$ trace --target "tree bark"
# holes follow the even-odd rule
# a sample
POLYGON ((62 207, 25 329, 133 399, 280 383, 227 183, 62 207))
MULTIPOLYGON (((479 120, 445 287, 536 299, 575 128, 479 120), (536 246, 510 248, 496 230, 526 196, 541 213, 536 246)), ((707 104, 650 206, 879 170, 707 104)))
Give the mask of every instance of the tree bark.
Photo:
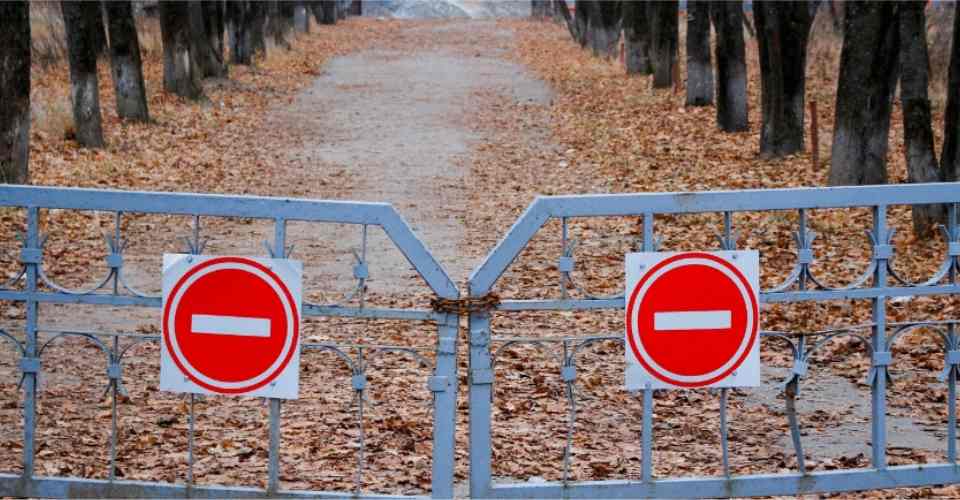
POLYGON ((219 0, 202 0, 202 6, 205 32, 210 46, 213 52, 215 59, 219 61, 224 70, 224 76, 226 73, 226 62, 224 59, 224 39, 225 7, 224 2, 219 0))
POLYGON ((215 11, 211 13, 212 2, 202 2, 198 0, 192 0, 189 4, 189 26, 191 53, 196 59, 196 65, 199 70, 201 78, 210 77, 223 77, 227 75, 227 69, 222 58, 222 51, 218 52, 216 34, 208 31, 209 14, 216 15, 215 11))
POLYGON ((687 73, 686 106, 705 106, 713 104, 714 88, 714 79, 710 48, 710 31, 709 4, 703 0, 688 0, 687 5, 687 16, 686 55, 687 73))
POLYGON ((553 0, 553 9, 556 16, 565 23, 573 39, 577 40, 576 27, 573 20, 565 0, 553 0))
POLYGON ((947 104, 944 116, 944 140, 941 158, 941 177, 944 181, 953 182, 960 180, 960 7, 955 7, 951 51, 948 73, 947 104))
MULTIPOLYGON (((353 0, 350 4, 350 9, 349 14, 355 16, 362 16, 363 12, 362 5, 362 0, 353 0)), ((550 0, 543 0, 548 2, 550 0)))
POLYGON ((267 36, 271 37, 275 46, 282 47, 289 50, 290 46, 285 36, 280 10, 280 2, 277 0, 271 0, 266 4, 267 10, 267 22, 266 24, 267 36))
POLYGON ((251 57, 265 57, 266 53, 265 28, 267 5, 265 2, 253 0, 247 3, 244 20, 246 24, 245 29, 250 39, 251 57))
POLYGON ((542 20, 546 19, 550 17, 550 8, 551 4, 550 0, 530 0, 531 8, 531 18, 535 19, 542 20))
POLYGON ((278 3, 278 19, 279 33, 284 43, 283 42, 284 47, 288 49, 291 47, 289 41, 290 37, 294 30, 295 18, 295 12, 296 2, 285 0, 280 0, 278 3))
POLYGON ((896 4, 884 2, 847 1, 845 5, 845 23, 837 92, 829 185, 844 185, 882 184, 887 182, 886 158, 892 101, 898 72, 899 33, 897 27, 896 4))
POLYGON ((304 1, 299 1, 295 3, 294 20, 295 28, 298 33, 310 33, 310 26, 309 13, 304 1))
POLYGON ((717 102, 717 121, 720 129, 727 132, 745 131, 749 129, 746 84, 747 80, 743 31, 743 19, 742 1, 718 1, 711 4, 711 15, 717 35, 715 53, 717 64, 716 96, 717 102))
POLYGON ((96 38, 97 23, 101 17, 99 2, 63 1, 61 4, 66 32, 71 84, 71 94, 77 142, 86 147, 99 148, 104 146, 99 98, 97 67, 96 38))
POLYGON ((4 29, 0 30, 0 102, 4 103, 0 108, 0 183, 29 183, 30 80, 31 58, 31 34, 28 1, 21 1, 0 2, 0 19, 4 19, 4 29))
POLYGON ((107 54, 109 47, 109 41, 106 30, 108 25, 104 22, 106 16, 105 11, 105 2, 99 1, 92 2, 93 3, 97 4, 96 22, 92 30, 93 36, 93 45, 96 56, 107 54))
POLYGON ((590 8, 591 15, 588 24, 588 38, 594 55, 608 59, 616 57, 621 28, 621 1, 605 1, 595 0, 590 8))
POLYGON ((321 24, 330 25, 336 25, 338 18, 338 9, 336 0, 320 0, 320 7, 322 14, 321 24))
POLYGON ((110 38, 111 66, 118 114, 121 118, 139 121, 149 121, 139 42, 131 2, 127 0, 117 0, 104 3, 107 10, 110 38))
POLYGON ((761 158, 780 158, 803 150, 804 142, 806 48, 815 13, 808 1, 775 1, 754 1, 753 9, 758 35, 759 60, 761 73, 761 97, 762 119, 760 146, 761 158))
POLYGON ((655 1, 651 4, 653 14, 651 19, 653 24, 652 37, 652 59, 654 71, 653 88, 669 88, 673 85, 674 67, 677 61, 679 32, 678 31, 678 11, 679 3, 675 1, 655 1))
MULTIPOLYGON (((899 9, 899 29, 901 45, 901 99, 904 124, 904 136, 908 181, 913 183, 934 182, 941 180, 935 155, 930 102, 928 98, 928 69, 929 61, 926 37, 926 22, 924 8, 925 1, 920 0, 901 2, 899 9)), ((911 209, 915 233, 919 235, 928 233, 945 214, 943 205, 916 205, 911 209)))
POLYGON ((185 1, 161 1, 159 4, 164 66, 164 90, 188 99, 198 99, 202 97, 201 76, 194 45, 191 40, 190 5, 185 1))
POLYGON ((589 0, 575 0, 575 17, 574 24, 576 28, 576 40, 581 47, 586 48, 588 44, 588 37, 589 19, 591 15, 591 10, 592 2, 589 0))
POLYGON ((252 65, 252 41, 247 19, 249 7, 249 2, 245 1, 233 1, 226 3, 228 23, 232 33, 230 37, 230 51, 233 64, 242 65, 252 65))
POLYGON ((653 68, 651 57, 652 29, 650 14, 651 9, 649 0, 624 1, 623 8, 624 44, 626 70, 627 74, 653 74, 653 68))

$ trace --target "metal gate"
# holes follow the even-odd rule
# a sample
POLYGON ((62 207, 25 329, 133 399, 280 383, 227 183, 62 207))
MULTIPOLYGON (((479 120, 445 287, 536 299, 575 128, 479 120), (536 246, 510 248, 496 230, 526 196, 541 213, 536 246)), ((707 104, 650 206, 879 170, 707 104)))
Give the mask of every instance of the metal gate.
MULTIPOLYGON (((40 320, 42 304, 84 304, 93 307, 119 306, 160 307, 160 298, 142 293, 124 280, 124 242, 120 221, 131 214, 170 214, 192 217, 193 225, 186 250, 197 255, 202 252, 201 219, 217 217, 267 220, 274 225, 270 253, 277 258, 288 254, 287 222, 357 224, 365 238, 367 226, 379 226, 427 284, 435 297, 434 309, 384 308, 363 304, 335 306, 303 303, 304 315, 427 322, 436 324, 435 363, 425 382, 433 394, 432 496, 446 498, 454 495, 458 314, 469 311, 470 496, 475 497, 662 497, 775 495, 960 483, 956 444, 956 387, 960 358, 957 320, 892 323, 887 320, 886 305, 892 297, 960 295, 960 184, 945 183, 849 188, 765 190, 730 192, 539 197, 469 278, 470 297, 460 302, 456 286, 392 207, 388 204, 35 187, 0 186, 0 206, 27 215, 19 257, 21 271, 0 289, 0 300, 27 306, 22 335, 0 330, 0 336, 18 356, 23 392, 23 474, 0 474, 0 496, 187 497, 364 496, 360 481, 352 492, 285 491, 280 489, 280 401, 270 400, 267 488, 195 485, 189 470, 184 483, 137 482, 118 478, 113 475, 117 443, 117 395, 123 379, 124 350, 113 335, 105 340, 95 332, 47 331, 40 320), (704 478, 653 477, 653 389, 642 390, 642 480, 494 484, 492 474, 492 384, 494 380, 493 345, 500 341, 491 329, 491 315, 531 311, 623 310, 623 297, 571 297, 567 292, 575 266, 567 236, 568 221, 575 218, 640 216, 642 223, 642 249, 656 250, 655 219, 672 214, 717 213, 723 226, 719 247, 733 250, 735 213, 790 210, 797 214, 796 263, 781 285, 760 294, 764 304, 856 299, 872 301, 873 322, 828 333, 825 339, 847 335, 860 337, 870 351, 872 467, 812 473, 805 468, 801 428, 795 405, 798 388, 814 353, 826 340, 816 342, 802 334, 790 336, 765 331, 764 341, 785 342, 793 354, 793 367, 784 387, 784 399, 798 471, 784 474, 730 475, 727 460, 725 405, 720 407, 724 475, 704 478), (104 480, 35 475, 37 383, 45 344, 61 336, 81 337, 95 344, 107 358, 111 394, 110 477, 104 480), (944 379, 947 389, 947 463, 887 466, 887 368, 895 361, 890 348, 898 336, 921 327, 938 333, 944 353, 944 379), (71 291, 45 274, 41 216, 51 210, 109 212, 114 218, 115 231, 107 240, 109 273, 91 289, 71 291), (866 207, 872 211, 870 266, 860 279, 843 288, 825 286, 811 269, 815 257, 807 215, 813 209, 866 207), (894 271, 888 208, 916 204, 947 204, 943 265, 922 282, 911 283, 894 271), (495 300, 490 294, 503 273, 550 218, 561 221, 563 247, 556 263, 561 282, 559 299, 495 300)), ((577 380, 576 350, 596 340, 623 338, 619 335, 563 339, 566 352, 558 375, 572 396, 577 380)), ((333 351, 350 365, 362 425, 363 395, 368 383, 362 358, 351 357, 338 345, 305 343, 302 348, 333 351)), ((353 270, 361 295, 368 275, 366 253, 361 253, 353 270)), ((571 459, 569 442, 576 426, 572 408, 563 467, 568 472, 571 459)), ((158 336, 145 335, 137 341, 159 341, 158 336)), ((382 349, 405 350, 400 346, 378 346, 382 349)), ((361 448, 358 477, 363 465, 361 448)))
MULTIPOLYGON (((433 396, 432 496, 445 498, 453 495, 454 433, 456 406, 456 362, 458 314, 425 309, 381 308, 365 305, 362 299, 369 273, 366 254, 367 227, 380 226, 437 298, 457 300, 458 288, 390 204, 188 194, 110 191, 83 189, 1 186, 0 207, 27 212, 19 259, 22 270, 0 289, 0 301, 26 304, 25 328, 20 336, 0 329, 0 343, 16 351, 22 376, 23 402, 23 475, 0 474, 0 496, 33 497, 186 497, 363 496, 361 477, 363 462, 363 404, 367 384, 365 354, 351 356, 342 345, 304 342, 302 349, 332 351, 349 365, 360 427, 356 488, 348 492, 287 491, 279 490, 281 413, 280 399, 269 399, 269 448, 267 489, 197 485, 193 483, 193 406, 191 398, 188 467, 185 482, 176 484, 122 480, 115 477, 118 425, 117 396, 123 380, 124 356, 131 344, 121 345, 117 337, 89 331, 60 331, 45 329, 41 319, 42 304, 84 304, 92 306, 131 306, 160 308, 161 298, 140 292, 124 278, 125 237, 121 230, 121 219, 137 214, 169 214, 192 216, 193 223, 184 253, 200 254, 203 249, 202 219, 209 217, 266 220, 274 225, 274 235, 268 249, 273 258, 288 255, 287 222, 354 224, 361 228, 362 248, 353 271, 360 300, 343 305, 302 304, 305 317, 338 317, 427 322, 436 324, 435 363, 425 382, 433 396), (102 480, 65 477, 41 477, 35 476, 37 381, 43 365, 42 351, 52 340, 66 336, 80 337, 97 346, 107 359, 111 398, 110 477, 102 480), (73 290, 56 283, 44 269, 44 239, 40 223, 44 213, 53 210, 108 212, 113 216, 115 228, 107 239, 107 275, 88 290, 73 290)), ((367 359, 378 351, 402 352, 426 363, 418 351, 400 346, 373 346, 366 351, 367 359)), ((133 342, 159 341, 159 335, 140 335, 133 342)))
MULTIPOLYGON (((811 189, 785 189, 694 193, 639 194, 541 197, 532 203, 469 279, 469 299, 485 299, 506 270, 550 219, 560 219, 562 245, 555 265, 559 273, 558 299, 504 300, 491 310, 476 310, 470 314, 470 496, 477 498, 597 497, 601 498, 770 496, 943 484, 960 482, 956 445, 956 388, 960 354, 957 320, 888 323, 886 308, 891 297, 960 294, 960 228, 957 221, 960 208, 960 183, 811 189), (782 389, 797 465, 796 473, 731 476, 727 461, 726 389, 721 390, 720 431, 724 474, 717 477, 653 477, 654 390, 642 390, 641 480, 578 482, 571 481, 503 484, 492 482, 492 414, 495 346, 520 343, 546 344, 551 339, 517 339, 497 337, 491 326, 492 313, 507 315, 525 311, 579 311, 605 309, 624 310, 624 296, 602 298, 583 293, 572 299, 566 291, 575 265, 567 232, 570 219, 637 216, 642 217, 642 251, 657 250, 656 218, 679 214, 717 213, 724 226, 719 238, 720 249, 735 250, 733 219, 738 212, 791 211, 798 213, 795 237, 796 260, 792 271, 777 287, 761 292, 761 303, 783 303, 853 299, 872 300, 872 323, 830 331, 823 338, 763 332, 764 342, 785 342, 793 353, 793 368, 782 389), (805 376, 813 353, 830 339, 840 336, 858 336, 872 355, 870 370, 872 467, 811 472, 805 468, 802 436, 795 405, 800 380, 805 376), (901 334, 922 327, 935 332, 944 353, 944 381, 947 387, 947 463, 887 466, 887 368, 895 361, 890 348, 901 334), (812 209, 865 207, 872 210, 873 224, 868 233, 873 251, 865 274, 843 288, 827 286, 811 271, 814 255, 808 217, 812 209), (941 266, 922 282, 912 283, 895 272, 891 230, 886 217, 891 206, 947 203, 948 223, 943 229, 946 251, 941 266)), ((552 340, 563 345, 562 365, 555 375, 567 386, 566 396, 571 399, 567 443, 563 460, 564 479, 569 477, 571 438, 576 430, 574 388, 577 383, 576 353, 585 345, 600 340, 623 340, 619 331, 613 335, 572 337, 552 340)))

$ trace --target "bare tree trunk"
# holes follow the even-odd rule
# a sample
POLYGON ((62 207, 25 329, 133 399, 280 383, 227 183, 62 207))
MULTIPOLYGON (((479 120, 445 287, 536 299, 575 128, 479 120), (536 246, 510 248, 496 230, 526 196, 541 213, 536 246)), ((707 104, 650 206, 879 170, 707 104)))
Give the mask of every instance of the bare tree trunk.
POLYGON ((295 6, 296 2, 285 0, 278 1, 278 25, 280 38, 283 42, 282 44, 288 51, 291 47, 289 40, 294 29, 295 19, 295 6))
POLYGON ((149 116, 146 98, 139 43, 131 2, 127 0, 105 2, 108 16, 110 39, 111 66, 118 114, 121 118, 140 121, 149 121, 149 116))
POLYGON ((67 40, 71 82, 71 93, 77 141, 85 147, 99 148, 104 146, 99 99, 95 32, 98 28, 97 23, 101 16, 99 3, 76 1, 61 1, 67 40))
POLYGON ((310 33, 310 22, 308 9, 304 1, 297 1, 295 6, 294 19, 295 28, 298 33, 310 33))
POLYGON ((898 71, 899 34, 897 28, 896 5, 892 3, 849 1, 845 3, 846 14, 844 39, 841 57, 835 114, 829 185, 883 184, 887 182, 886 158, 892 102, 898 71))
POLYGON ((249 2, 245 1, 234 1, 226 3, 228 23, 233 26, 232 30, 233 34, 230 38, 230 50, 233 64, 242 65, 251 65, 253 50, 249 23, 248 19, 249 13, 249 2))
POLYGON ((630 74, 653 74, 653 68, 651 57, 652 29, 650 14, 651 9, 649 0, 630 0, 623 3, 624 44, 626 72, 630 74))
POLYGON ((711 15, 717 35, 716 47, 717 75, 717 121, 720 129, 727 132, 745 131, 749 129, 746 84, 745 46, 743 36, 742 1, 716 1, 711 4, 711 15))
POLYGON ((96 3, 97 5, 96 22, 93 28, 93 45, 95 53, 98 56, 107 54, 109 47, 108 38, 106 30, 105 15, 105 7, 104 2, 98 0, 89 3, 96 3))
POLYGON ((591 7, 591 15, 588 24, 588 36, 594 55, 608 59, 616 57, 621 28, 621 1, 594 1, 591 7))
POLYGON ((704 106, 713 104, 714 86, 714 79, 710 48, 710 32, 709 3, 703 0, 688 0, 687 5, 687 16, 686 55, 687 73, 686 106, 704 106))
POLYGON ((29 183, 30 78, 31 60, 31 31, 28 2, 24 1, 0 2, 0 19, 4 20, 4 29, 0 30, 0 100, 3 104, 0 108, 0 183, 29 183))
MULTIPOLYGON (((349 14, 355 16, 362 16, 363 11, 362 6, 362 0, 351 0, 349 14)), ((543 0, 546 1, 550 0, 543 0)))
POLYGON ((322 11, 322 17, 321 24, 332 25, 336 25, 338 18, 338 8, 336 0, 320 0, 320 7, 322 11))
POLYGON ((245 28, 250 38, 251 57, 259 56, 266 57, 266 51, 265 30, 267 5, 264 1, 249 1, 246 9, 244 19, 246 24, 245 28))
POLYGON ((941 177, 944 181, 953 182, 960 180, 960 7, 955 7, 951 51, 948 74, 947 99, 947 104, 944 116, 944 140, 941 158, 941 177))
POLYGON ((190 15, 190 7, 187 1, 163 1, 159 3, 161 29, 163 45, 164 73, 164 90, 189 99, 198 99, 202 96, 201 77, 200 70, 197 64, 197 59, 191 38, 190 15))
POLYGON ((530 0, 531 8, 531 17, 535 19, 544 20, 550 18, 550 0, 530 0))
POLYGON ((189 26, 191 53, 196 58, 196 65, 199 70, 201 78, 208 77, 223 77, 227 75, 227 69, 222 58, 222 52, 218 52, 216 34, 208 32, 208 22, 212 21, 207 16, 212 13, 200 0, 192 0, 189 4, 189 26))
POLYGON ((805 69, 807 44, 815 13, 816 4, 804 1, 773 1, 754 1, 753 10, 758 32, 758 44, 761 75, 762 106, 762 122, 760 144, 760 155, 765 158, 780 158, 803 150, 804 140, 805 96, 805 69))
POLYGON ((586 48, 588 44, 588 33, 590 21, 592 2, 589 0, 575 0, 575 14, 576 40, 582 48, 586 48))
MULTIPOLYGON (((930 103, 928 97, 928 71, 929 61, 926 36, 926 24, 923 0, 900 2, 899 23, 901 46, 901 96, 906 154, 908 181, 916 183, 941 181, 935 154, 930 103)), ((926 234, 933 228, 935 223, 942 220, 945 214, 943 205, 916 205, 911 209, 915 234, 926 234)))
POLYGON ((679 3, 675 1, 656 1, 651 3, 653 15, 651 19, 653 28, 652 39, 652 58, 654 71, 653 88, 669 88, 673 85, 674 67, 677 61, 679 32, 678 31, 678 9, 679 3))
POLYGON ((202 5, 205 33, 215 58, 223 66, 224 72, 226 76, 226 62, 224 58, 224 38, 225 6, 223 1, 219 0, 203 0, 202 5))
POLYGON ((553 0, 553 7, 555 15, 559 17, 566 25, 573 39, 577 41, 577 34, 575 25, 567 5, 566 0, 553 0))

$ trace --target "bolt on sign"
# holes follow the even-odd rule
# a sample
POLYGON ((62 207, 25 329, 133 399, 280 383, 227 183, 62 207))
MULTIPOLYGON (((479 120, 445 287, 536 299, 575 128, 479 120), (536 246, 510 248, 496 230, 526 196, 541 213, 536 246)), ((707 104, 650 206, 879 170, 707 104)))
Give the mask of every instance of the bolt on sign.
POLYGON ((628 390, 675 388, 744 387, 760 385, 759 330, 759 254, 755 251, 718 251, 714 252, 646 252, 626 254, 626 325, 625 329, 626 361, 626 386, 628 390))
POLYGON ((165 254, 163 261, 162 335, 160 389, 179 393, 238 395, 290 399, 298 398, 302 278, 302 263, 293 260, 221 256, 165 254))

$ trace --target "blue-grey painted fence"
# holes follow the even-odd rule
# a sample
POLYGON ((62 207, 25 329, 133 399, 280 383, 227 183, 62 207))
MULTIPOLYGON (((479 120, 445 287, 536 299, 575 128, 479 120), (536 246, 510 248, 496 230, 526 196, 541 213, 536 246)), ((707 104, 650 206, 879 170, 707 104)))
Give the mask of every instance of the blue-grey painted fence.
POLYGON ((953 483, 960 482, 960 468, 956 461, 956 386, 960 356, 960 340, 956 332, 958 320, 887 323, 886 304, 889 297, 960 294, 960 228, 957 221, 960 208, 960 184, 956 183, 689 193, 661 193, 538 197, 468 279, 470 299, 486 297, 508 267, 549 219, 560 219, 562 251, 558 257, 559 298, 544 300, 505 299, 492 311, 473 311, 470 316, 469 424, 470 496, 481 498, 598 497, 603 498, 786 495, 953 483), (596 297, 573 281, 573 244, 568 237, 568 221, 573 218, 639 216, 643 221, 642 250, 656 251, 655 218, 662 214, 719 213, 724 218, 718 249, 734 250, 733 216, 736 212, 799 211, 795 240, 798 257, 793 269, 780 285, 761 293, 762 303, 870 299, 873 305, 872 323, 816 333, 819 341, 811 344, 814 335, 763 332, 764 341, 785 342, 793 352, 793 368, 784 385, 785 407, 798 468, 793 474, 731 475, 728 462, 726 406, 727 390, 721 389, 720 421, 722 476, 699 478, 673 477, 653 478, 653 389, 642 390, 641 481, 570 482, 571 440, 576 424, 576 353, 591 343, 603 340, 622 342, 622 335, 561 338, 563 356, 560 374, 571 407, 561 482, 504 484, 492 482, 492 387, 497 353, 505 347, 523 342, 542 347, 548 340, 493 337, 491 315, 518 311, 624 309, 624 296, 596 297), (795 405, 800 379, 805 375, 813 353, 831 339, 841 336, 859 337, 870 352, 872 468, 818 472, 806 470, 800 427, 795 405), (889 467, 886 462, 886 398, 887 368, 893 360, 890 349, 899 336, 920 326, 938 333, 944 352, 944 380, 948 388, 947 463, 889 467), (873 211, 872 254, 869 267, 860 278, 845 287, 829 287, 811 271, 813 234, 808 229, 808 214, 811 209, 868 207, 873 211), (941 229, 946 242, 946 254, 939 269, 923 282, 912 283, 897 274, 891 263, 893 258, 892 231, 887 222, 888 206, 937 203, 948 206, 948 223, 941 229))
MULTIPOLYGON (((44 303, 74 303, 116 306, 161 307, 161 297, 146 294, 131 286, 124 277, 125 238, 121 231, 121 219, 128 214, 179 214, 193 217, 193 232, 187 239, 185 253, 202 253, 201 219, 208 216, 272 220, 275 240, 267 246, 272 257, 287 256, 286 229, 288 221, 359 224, 361 251, 353 271, 358 286, 344 305, 303 304, 303 315, 371 318, 434 322, 438 330, 432 374, 424 380, 434 397, 432 496, 445 498, 453 495, 454 433, 457 384, 456 360, 458 315, 430 310, 378 308, 364 305, 365 281, 368 277, 366 246, 368 226, 380 226, 438 298, 457 299, 459 290, 398 213, 389 204, 169 193, 131 192, 62 188, 0 186, 0 206, 25 210, 27 222, 20 254, 21 270, 14 279, 0 286, 0 300, 26 304, 25 330, 20 338, 0 328, 0 338, 12 343, 19 358, 24 395, 23 412, 23 474, 0 474, 0 496, 31 497, 274 497, 278 496, 377 497, 363 493, 363 415, 366 361, 379 350, 402 351, 429 367, 429 361, 413 348, 398 346, 375 346, 361 349, 355 357, 335 343, 305 343, 302 349, 331 351, 349 365, 361 442, 357 457, 355 487, 351 492, 285 491, 279 489, 281 410, 280 399, 269 400, 269 447, 267 489, 193 485, 193 395, 189 404, 188 465, 184 483, 178 484, 118 480, 115 476, 117 437, 117 397, 121 382, 124 356, 133 345, 121 347, 118 337, 83 331, 41 331, 39 306, 44 303), (37 378, 41 370, 43 349, 60 336, 79 336, 97 345, 107 357, 112 403, 109 479, 102 480, 62 477, 39 477, 35 475, 37 378), (107 240, 107 275, 85 290, 73 290, 59 284, 45 274, 43 265, 44 237, 40 231, 41 211, 53 209, 111 212, 115 218, 115 231, 107 240), (53 335, 42 344, 38 333, 53 335)), ((159 341, 159 336, 147 336, 139 341, 159 341)))
MULTIPOLYGON (((960 363, 960 345, 955 320, 887 324, 885 308, 889 296, 958 295, 960 268, 960 183, 942 183, 865 187, 717 192, 541 197, 534 202, 469 278, 470 299, 484 299, 510 264, 550 218, 561 220, 564 249, 558 260, 560 297, 547 300, 505 299, 491 310, 475 309, 469 315, 470 493, 472 497, 661 497, 777 495, 940 484, 960 482, 960 469, 956 462, 956 384, 960 363), (623 296, 596 297, 573 281, 573 244, 567 240, 568 218, 642 216, 644 251, 657 249, 654 221, 661 214, 717 212, 724 216, 719 248, 734 249, 733 216, 737 212, 798 210, 797 262, 783 284, 761 293, 762 302, 820 301, 853 298, 873 300, 872 323, 836 330, 809 346, 807 337, 765 332, 765 340, 786 342, 794 354, 794 367, 784 386, 786 409, 799 470, 786 474, 730 476, 727 460, 726 391, 721 392, 721 440, 724 476, 700 478, 653 478, 653 390, 642 390, 642 469, 640 481, 577 482, 569 480, 570 444, 575 428, 576 354, 592 342, 622 340, 620 335, 563 338, 562 377, 571 406, 562 482, 493 485, 491 464, 492 387, 496 355, 490 315, 532 310, 623 309, 623 296), (872 468, 819 472, 806 471, 795 401, 799 384, 814 352, 830 339, 845 335, 860 337, 871 351, 872 437, 872 468), (886 465, 886 369, 893 360, 889 348, 899 336, 920 326, 938 332, 944 348, 944 379, 948 388, 947 463, 891 467, 886 465), (873 210, 871 265, 861 278, 842 288, 827 287, 811 270, 813 236, 808 229, 807 216, 810 209, 868 207, 873 210), (889 206, 946 203, 949 221, 943 229, 947 252, 939 269, 928 279, 914 284, 897 275, 891 264, 894 253, 886 217, 889 206)), ((267 489, 194 485, 190 466, 185 481, 179 484, 119 480, 112 474, 116 453, 116 400, 126 348, 121 350, 115 335, 110 346, 93 332, 62 331, 42 333, 86 338, 100 347, 107 356, 114 403, 110 444, 111 476, 104 480, 34 475, 36 386, 43 349, 52 339, 40 345, 39 305, 43 303, 78 303, 94 305, 160 307, 160 298, 142 293, 127 283, 123 273, 124 240, 119 227, 125 213, 181 214, 194 217, 193 231, 185 251, 201 254, 203 247, 200 228, 203 217, 257 218, 273 221, 275 234, 269 253, 278 257, 286 255, 286 225, 288 221, 360 224, 364 250, 368 225, 381 227, 439 299, 458 300, 458 288, 394 209, 387 204, 168 193, 128 192, 62 188, 0 186, 0 206, 26 210, 27 222, 20 255, 21 273, 0 288, 0 300, 26 304, 24 341, 0 329, 0 338, 14 344, 23 378, 23 474, 0 474, 0 496, 170 497, 373 496, 362 493, 363 447, 358 454, 356 488, 349 492, 285 491, 279 489, 280 401, 270 400, 270 438, 267 489), (40 212, 52 209, 113 212, 116 230, 107 240, 109 273, 90 290, 71 290, 56 283, 44 273, 40 212)), ((434 394, 432 496, 443 498, 453 496, 457 377, 458 312, 368 307, 362 302, 367 269, 365 250, 354 269, 358 306, 303 304, 304 315, 436 322, 438 332, 433 373, 425 382, 434 394)), ((363 392, 367 388, 362 356, 354 358, 334 344, 305 344, 303 348, 333 351, 350 366, 362 431, 363 392)), ((193 414, 191 409, 189 440, 192 464, 193 414)), ((419 353, 400 347, 422 361, 419 353)))

